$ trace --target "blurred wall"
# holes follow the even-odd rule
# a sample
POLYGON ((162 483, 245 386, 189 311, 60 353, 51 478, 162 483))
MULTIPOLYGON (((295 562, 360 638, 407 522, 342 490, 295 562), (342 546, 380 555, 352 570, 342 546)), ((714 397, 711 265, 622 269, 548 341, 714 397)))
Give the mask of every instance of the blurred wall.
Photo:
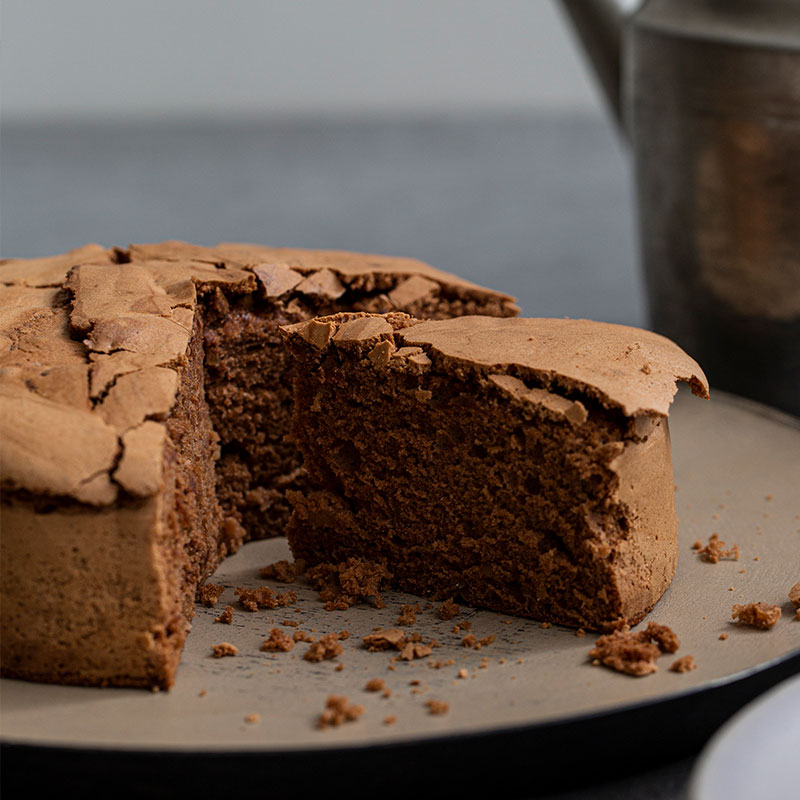
POLYGON ((212 117, 319 112, 427 112, 433 110, 599 109, 602 103, 554 0, 4 0, 2 7, 2 107, 4 122, 50 117, 111 118, 166 116, 212 117))

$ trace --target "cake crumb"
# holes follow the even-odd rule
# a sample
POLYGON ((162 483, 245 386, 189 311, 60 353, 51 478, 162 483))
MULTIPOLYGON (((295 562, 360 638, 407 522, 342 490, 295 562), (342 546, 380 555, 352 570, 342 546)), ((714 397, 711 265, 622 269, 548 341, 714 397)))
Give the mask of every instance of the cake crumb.
POLYGON ((548 622, 542 622, 539 627, 544 630, 546 630, 552 627, 552 624, 548 622))
POLYGON ((468 648, 473 647, 477 644, 477 640, 475 636, 470 633, 461 640, 461 645, 468 648))
POLYGON ((213 656, 216 658, 231 656, 236 656, 238 653, 238 648, 234 645, 228 642, 224 642, 212 645, 213 656))
POLYGON ((363 713, 365 707, 355 704, 350 704, 348 698, 340 695, 331 695, 327 698, 325 708, 319 716, 317 720, 317 727, 321 729, 331 726, 338 726, 345 722, 357 720, 363 713))
POLYGON ((425 702, 425 706, 429 709, 429 713, 433 715, 442 715, 448 713, 449 709, 449 705, 447 702, 435 699, 430 699, 425 702))
POLYGON ((406 634, 398 629, 394 629, 379 630, 364 636, 362 640, 368 650, 373 651, 392 649, 401 649, 405 646, 406 640, 406 634))
POLYGON ((267 652, 288 652, 292 650, 295 643, 293 638, 283 631, 278 628, 272 628, 268 639, 263 642, 260 649, 267 652))
POLYGON ((343 652, 343 648, 338 640, 338 635, 335 633, 330 633, 322 636, 318 641, 311 644, 307 651, 303 654, 303 659, 314 663, 335 658, 343 652))
POLYGON ((338 663, 335 668, 335 671, 339 672, 343 670, 344 668, 344 664, 342 663, 338 663))
POLYGON ((260 569, 259 573, 262 578, 275 580, 282 583, 293 583, 297 576, 297 572, 296 565, 286 560, 281 560, 270 564, 260 569))
POLYGON ((297 593, 291 590, 286 592, 276 592, 275 598, 277 606, 282 607, 293 605, 297 602, 297 593))
POLYGON ((212 583, 207 583, 199 589, 198 597, 203 606, 208 607, 213 607, 219 600, 225 589, 223 585, 212 583))
POLYGON ((281 622, 281 625, 289 627, 299 627, 300 622, 295 620, 290 620, 286 619, 281 622))
POLYGON ((366 691, 375 692, 383 692, 386 688, 386 684, 384 680, 379 678, 373 678, 368 680, 364 688, 366 691))
POLYGON ((226 605, 224 609, 220 614, 214 621, 215 623, 232 624, 234 612, 234 608, 230 605, 226 605))
POLYGON ((383 719, 383 724, 386 725, 394 725, 397 719, 396 716, 392 715, 388 716, 383 719))
POLYGON ((732 607, 732 619, 737 621, 738 624, 744 624, 762 630, 770 629, 777 623, 781 615, 781 611, 780 606, 759 602, 744 604, 737 604, 732 607))
POLYGON ((453 601, 455 600, 451 597, 443 602, 439 609, 439 618, 446 621, 455 618, 460 612, 460 606, 453 601))
POLYGON ((740 556, 738 545, 734 544, 730 549, 725 549, 725 542, 720 539, 718 533, 713 533, 709 539, 708 545, 703 546, 699 541, 695 543, 694 548, 703 561, 711 563, 717 563, 722 559, 739 560, 740 556), (702 546, 697 547, 698 543, 702 546))
POLYGON ((413 606, 404 604, 401 609, 401 612, 397 620, 396 624, 402 626, 408 626, 415 625, 417 621, 416 613, 422 610, 419 604, 413 606))
POLYGON ((792 604, 796 609, 800 609, 800 581, 791 587, 788 594, 789 599, 792 604))
POLYGON ((728 634, 724 632, 719 635, 719 640, 723 640, 723 641, 728 639, 728 634))
POLYGON ((460 669, 457 674, 457 678, 464 679, 468 678, 468 671, 464 668, 460 669))
POLYGON ((399 658, 408 661, 424 658, 432 654, 432 648, 428 645, 417 643, 408 642, 403 647, 400 652, 399 658))
POLYGON ((254 612, 261 608, 273 609, 277 607, 278 601, 274 592, 268 587, 251 588, 241 587, 235 588, 235 594, 244 608, 249 611, 254 612))
POLYGON ((575 633, 576 637, 582 638, 586 636, 586 631, 582 628, 578 628, 575 633))
POLYGON ((679 640, 676 634, 667 626, 651 622, 643 633, 646 638, 656 644, 663 653, 675 653, 679 648, 679 640))
POLYGON ((314 642, 314 637, 307 632, 302 630, 296 630, 293 634, 292 638, 296 642, 303 642, 310 643, 314 642))
POLYGON ((365 559, 353 557, 344 562, 336 564, 324 563, 309 569, 306 573, 306 577, 313 588, 319 592, 319 597, 325 604, 326 611, 344 610, 372 597, 372 604, 377 608, 385 607, 379 593, 391 577, 385 566, 365 559))
POLYGON ((244 721, 249 724, 256 724, 260 722, 261 718, 258 713, 250 713, 244 717, 244 721))
POLYGON ((589 654, 590 658, 599 663, 623 673, 638 677, 654 673, 658 668, 656 662, 662 653, 675 653, 679 646, 678 637, 669 627, 655 623, 649 623, 646 630, 634 633, 628 630, 616 630, 609 634, 599 637, 589 654))
POLYGON ((698 666, 691 655, 685 655, 675 660, 669 668, 671 672, 684 673, 693 670, 698 666))

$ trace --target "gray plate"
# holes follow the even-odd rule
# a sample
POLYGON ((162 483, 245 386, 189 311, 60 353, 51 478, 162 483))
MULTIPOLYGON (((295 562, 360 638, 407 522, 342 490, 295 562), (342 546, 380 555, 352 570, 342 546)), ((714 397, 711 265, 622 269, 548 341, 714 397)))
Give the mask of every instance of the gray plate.
POLYGON ((297 584, 298 604, 292 608, 248 613, 236 604, 233 587, 262 585, 257 568, 289 555, 285 540, 254 542, 226 561, 213 580, 228 587, 216 609, 199 608, 174 687, 171 692, 52 686, 6 680, 0 682, 1 732, 4 744, 180 754, 199 751, 223 754, 302 752, 309 754, 336 748, 433 742, 460 734, 484 735, 603 717, 719 687, 790 659, 800 648, 800 622, 793 622, 787 591, 800 577, 800 428, 796 420, 722 393, 707 403, 680 392, 673 407, 671 423, 680 525, 680 555, 677 577, 647 620, 670 625, 682 640, 678 655, 693 654, 699 668, 683 675, 667 670, 674 656, 662 656, 658 673, 637 679, 589 665, 588 652, 596 636, 579 637, 566 628, 541 629, 537 622, 466 608, 458 619, 469 619, 476 637, 495 635, 497 640, 478 651, 462 647, 451 622, 439 621, 434 609, 422 610, 412 630, 442 642, 430 658, 411 662, 392 662, 390 653, 369 653, 361 647, 361 637, 378 626, 393 627, 402 605, 418 599, 390 593, 383 611, 362 605, 342 612, 325 612, 311 589, 297 584), (264 638, 285 619, 296 620, 315 635, 345 629, 352 633, 338 659, 314 664, 301 659, 308 645, 298 644, 291 653, 271 654, 259 651, 264 638), (758 600, 783 605, 783 616, 774 629, 764 632, 740 628, 729 622, 732 604, 758 600), (334 729, 317 730, 315 720, 330 693, 342 694, 365 707, 362 718, 334 729), (690 547, 696 539, 706 542, 715 530, 728 543, 739 545, 741 560, 703 563, 690 547), (393 692, 389 699, 363 690, 367 679, 381 677, 393 692), (210 646, 224 640, 237 645, 239 656, 215 659, 210 646), (213 621, 227 601, 237 609, 231 626, 213 621), (446 715, 432 715, 425 704, 428 699, 446 700, 450 708, 446 715), (450 665, 434 669, 430 663, 451 661, 450 665))

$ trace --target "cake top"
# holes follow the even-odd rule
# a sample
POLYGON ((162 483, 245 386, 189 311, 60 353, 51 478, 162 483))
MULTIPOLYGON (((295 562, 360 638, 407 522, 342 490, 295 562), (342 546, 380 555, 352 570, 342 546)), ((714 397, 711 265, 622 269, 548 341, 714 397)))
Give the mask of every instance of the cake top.
POLYGON ((453 274, 438 269, 424 262, 410 258, 334 250, 319 250, 269 246, 249 243, 222 242, 211 248, 188 244, 182 241, 172 240, 153 244, 131 245, 127 251, 119 251, 132 261, 153 260, 173 261, 188 260, 226 267, 253 269, 264 266, 288 268, 305 276, 329 272, 337 276, 345 286, 355 279, 378 275, 402 276, 406 278, 421 277, 443 286, 486 296, 493 296, 513 303, 515 298, 473 283, 453 274))
POLYGON ((649 331, 621 325, 583 320, 540 318, 495 318, 484 316, 468 316, 444 320, 418 321, 403 315, 363 315, 343 314, 286 326, 287 336, 299 335, 319 350, 328 346, 343 346, 350 342, 393 338, 398 346, 422 348, 430 362, 476 368, 493 379, 496 384, 508 387, 513 382, 525 388, 520 378, 531 378, 549 389, 564 391, 577 390, 609 407, 619 408, 628 416, 649 415, 666 416, 680 380, 687 382, 695 394, 708 398, 707 380, 700 366, 671 340, 649 331), (499 376, 513 376, 508 380, 497 380, 499 376))
POLYGON ((521 318, 500 319, 481 316, 472 316, 449 320, 423 322, 399 333, 407 345, 426 346, 446 358, 480 365, 491 369, 517 367, 567 388, 575 387, 597 396, 606 404, 617 406, 628 416, 646 413, 666 416, 677 389, 677 381, 686 381, 696 395, 708 398, 708 381, 699 365, 671 340, 653 332, 622 325, 578 319, 521 318))
POLYGON ((146 497, 158 490, 166 432, 164 423, 174 404, 193 329, 198 288, 226 285, 235 293, 252 293, 288 305, 295 296, 333 302, 350 292, 365 296, 380 293, 388 307, 403 308, 441 294, 465 303, 490 300, 502 313, 516 313, 513 298, 486 289, 412 259, 323 251, 299 250, 227 243, 211 248, 173 241, 110 250, 94 243, 54 257, 0 261, 0 438, 4 444, 0 475, 3 488, 72 498, 85 504, 114 504, 120 491, 146 497))

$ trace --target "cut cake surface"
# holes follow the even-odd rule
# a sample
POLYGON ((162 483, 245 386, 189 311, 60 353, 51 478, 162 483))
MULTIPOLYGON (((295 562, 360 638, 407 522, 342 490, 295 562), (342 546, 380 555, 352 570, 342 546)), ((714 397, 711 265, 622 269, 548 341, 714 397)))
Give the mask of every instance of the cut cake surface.
POLYGON ((707 396, 706 380, 699 366, 672 342, 648 331, 582 320, 471 317, 421 322, 403 314, 367 315, 337 314, 285 327, 284 335, 297 363, 294 433, 309 476, 308 488, 290 494, 294 509, 287 533, 294 556, 312 566, 341 563, 354 556, 373 562, 394 588, 440 599, 455 597, 473 605, 572 626, 603 630, 639 622, 663 594, 675 573, 677 532, 667 414, 679 380, 687 381, 697 395, 707 396))

